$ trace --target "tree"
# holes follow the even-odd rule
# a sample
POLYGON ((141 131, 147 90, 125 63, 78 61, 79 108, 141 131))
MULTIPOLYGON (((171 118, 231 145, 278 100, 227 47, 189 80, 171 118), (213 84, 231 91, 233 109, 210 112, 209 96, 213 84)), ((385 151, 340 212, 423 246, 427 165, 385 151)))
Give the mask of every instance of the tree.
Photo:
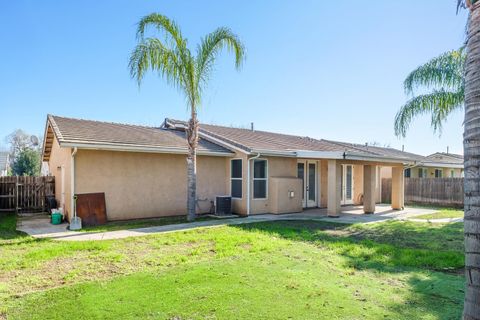
POLYGON ((137 80, 140 85, 147 71, 153 71, 164 77, 167 82, 175 87, 184 94, 190 113, 190 118, 186 131, 186 135, 188 147, 187 164, 188 183, 187 200, 188 220, 192 222, 195 218, 196 198, 196 177, 197 173, 196 162, 197 147, 199 138, 198 129, 197 109, 200 105, 203 91, 213 70, 216 59, 221 50, 226 49, 234 53, 236 69, 240 68, 245 56, 244 47, 238 37, 227 28, 223 27, 217 29, 203 38, 197 48, 195 57, 187 46, 187 40, 183 37, 179 27, 175 22, 160 14, 154 13, 142 18, 138 24, 137 35, 138 42, 130 57, 129 65, 131 77, 137 80), (144 37, 148 26, 163 34, 162 40, 156 37, 144 37))
POLYGON ((39 138, 35 136, 31 135, 20 129, 17 129, 5 138, 7 142, 10 146, 10 158, 12 163, 20 152, 26 148, 35 149, 39 149, 39 138))
POLYGON ((40 173, 40 155, 39 151, 31 148, 26 148, 18 152, 13 162, 12 171, 13 175, 22 176, 38 176, 40 173))
POLYGON ((464 5, 470 9, 470 15, 468 21, 465 72, 465 107, 464 130, 464 168, 465 172, 464 189, 465 196, 464 201, 465 270, 466 274, 466 282, 463 318, 467 320, 480 319, 480 1, 458 0, 458 6, 464 5))
POLYGON ((427 114, 431 114, 431 125, 435 131, 441 131, 442 125, 446 118, 454 111, 462 108, 464 101, 464 79, 465 53, 464 48, 447 52, 433 59, 411 72, 404 81, 404 88, 407 95, 414 95, 405 105, 403 105, 396 115, 395 120, 394 127, 396 135, 405 137, 408 129, 412 121, 419 115, 427 114), (423 89, 434 89, 430 93, 415 95, 415 91, 420 88, 423 89))

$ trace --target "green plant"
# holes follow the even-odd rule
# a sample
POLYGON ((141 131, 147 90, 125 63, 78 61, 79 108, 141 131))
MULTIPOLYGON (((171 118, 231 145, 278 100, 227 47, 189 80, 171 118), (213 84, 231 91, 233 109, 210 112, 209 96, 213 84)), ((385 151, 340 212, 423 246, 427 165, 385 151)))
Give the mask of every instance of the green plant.
POLYGON ((38 176, 40 173, 40 163, 41 165, 40 153, 39 151, 31 148, 25 148, 20 151, 16 156, 13 162, 12 171, 13 175, 24 176, 38 176))
POLYGON ((447 52, 433 59, 411 72, 404 81, 404 87, 406 94, 414 96, 407 103, 400 108, 395 117, 394 129, 397 136, 406 136, 406 133, 412 121, 419 115, 427 114, 431 114, 431 125, 435 131, 441 131, 442 125, 448 116, 454 111, 463 108, 464 96, 464 79, 463 75, 466 55, 463 47, 459 49, 447 52), (423 90, 432 89, 430 93, 415 95, 416 90, 420 88, 423 90))
POLYGON ((197 173, 196 162, 197 148, 199 137, 198 128, 197 109, 201 103, 202 94, 212 72, 219 53, 223 49, 227 49, 233 52, 235 56, 235 65, 238 70, 244 60, 245 52, 244 47, 238 37, 227 28, 221 27, 206 36, 197 47, 196 55, 193 55, 188 46, 187 39, 183 37, 180 28, 175 22, 160 14, 154 13, 141 19, 138 25, 137 35, 138 43, 131 55, 129 65, 131 77, 137 79, 139 86, 147 71, 157 72, 166 79, 166 81, 184 94, 191 116, 186 129, 188 148, 187 164, 188 176, 187 205, 189 221, 193 221, 195 217, 196 201, 196 177, 197 173), (163 33, 164 37, 160 38, 154 37, 144 37, 147 27, 151 27, 163 33))

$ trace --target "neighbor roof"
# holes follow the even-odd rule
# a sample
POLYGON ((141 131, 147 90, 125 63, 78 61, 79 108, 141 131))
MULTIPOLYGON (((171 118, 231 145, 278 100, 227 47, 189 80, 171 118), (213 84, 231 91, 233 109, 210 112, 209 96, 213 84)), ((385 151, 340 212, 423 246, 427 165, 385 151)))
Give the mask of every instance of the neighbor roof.
POLYGON ((0 152, 0 171, 2 171, 8 168, 8 159, 9 153, 7 152, 0 152))
POLYGON ((439 152, 426 156, 422 162, 422 165, 429 166, 434 167, 432 166, 443 167, 450 167, 459 168, 463 167, 464 161, 463 155, 448 153, 439 152))
MULTIPOLYGON (((86 148, 121 150, 160 152, 185 153, 189 150, 185 137, 185 133, 177 131, 158 128, 135 125, 96 121, 68 118, 50 115, 49 114, 47 122, 47 128, 49 125, 61 146, 79 147, 86 148)), ((198 147, 198 154, 207 154, 230 155, 231 151, 221 146, 208 141, 204 139, 200 139, 198 147)), ((48 137, 48 130, 47 130, 45 147, 44 152, 44 160, 48 160, 52 139, 48 137)))
MULTIPOLYGON (((388 158, 407 161, 418 161, 423 158, 422 156, 390 148, 375 147, 320 139, 316 139, 308 137, 283 134, 263 131, 222 126, 207 124, 200 124, 200 132, 245 151, 250 152, 266 151, 281 152, 289 151, 294 152, 345 152, 362 155, 367 157, 388 158)), ((171 119, 166 119, 164 125, 166 127, 176 128, 186 126, 187 122, 171 119)))

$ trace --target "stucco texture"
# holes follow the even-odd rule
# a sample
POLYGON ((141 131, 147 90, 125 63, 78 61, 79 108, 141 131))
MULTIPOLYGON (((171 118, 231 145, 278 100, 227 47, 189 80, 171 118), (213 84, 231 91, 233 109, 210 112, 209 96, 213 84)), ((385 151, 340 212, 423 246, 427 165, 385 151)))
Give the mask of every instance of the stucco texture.
MULTIPOLYGON (((77 194, 86 193, 105 192, 105 197, 108 220, 119 220, 165 216, 186 215, 187 191, 186 155, 86 150, 78 150, 75 161, 75 188, 77 194)), ((226 195, 226 164, 227 160, 223 157, 203 156, 197 156, 197 195, 198 201, 197 213, 209 213, 211 205, 210 201, 214 200, 216 195, 226 195)))
POLYGON ((63 208, 65 215, 69 219, 71 215, 71 178, 71 148, 61 148, 56 138, 53 139, 51 154, 48 163, 49 171, 51 175, 55 177, 55 197, 58 203, 58 206, 63 208), (62 183, 63 185, 64 194, 62 198, 62 195, 62 183), (63 182, 62 179, 62 170, 64 171, 63 178, 63 182), (62 204, 62 199, 65 201, 62 204))

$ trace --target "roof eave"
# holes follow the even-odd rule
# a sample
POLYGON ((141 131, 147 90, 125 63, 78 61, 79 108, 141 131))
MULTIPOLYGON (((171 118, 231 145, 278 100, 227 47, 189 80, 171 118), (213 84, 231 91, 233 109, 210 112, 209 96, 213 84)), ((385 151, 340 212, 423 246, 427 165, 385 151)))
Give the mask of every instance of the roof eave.
MULTIPOLYGON (((95 150, 114 151, 134 152, 155 153, 180 154, 188 154, 188 150, 185 148, 167 147, 151 146, 139 145, 119 144, 97 143, 82 142, 70 141, 64 141, 60 144, 62 148, 63 147, 75 147, 79 149, 95 150)), ((197 155, 216 156, 232 157, 234 155, 233 153, 199 150, 197 148, 197 155)))
POLYGON ((422 162, 418 165, 421 166, 427 167, 444 168, 450 168, 463 169, 465 165, 461 164, 452 164, 448 163, 432 162, 422 162))

